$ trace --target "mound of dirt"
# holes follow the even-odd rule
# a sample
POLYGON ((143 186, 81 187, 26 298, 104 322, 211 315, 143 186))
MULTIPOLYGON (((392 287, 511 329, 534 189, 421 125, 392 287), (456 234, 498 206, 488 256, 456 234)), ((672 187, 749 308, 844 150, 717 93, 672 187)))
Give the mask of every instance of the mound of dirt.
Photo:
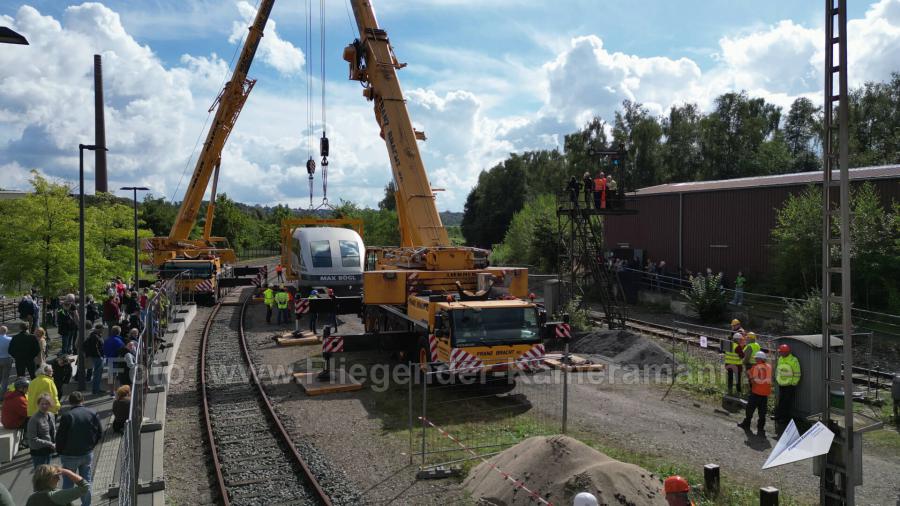
POLYGON ((672 363, 672 355, 655 342, 641 335, 625 330, 603 330, 584 333, 577 337, 569 347, 572 352, 584 354, 596 354, 610 357, 614 362, 624 365, 633 365, 638 367, 663 365, 672 363))
POLYGON ((476 466, 464 481, 464 487, 479 504, 503 505, 538 504, 524 490, 516 487, 488 464, 493 464, 516 479, 522 480, 527 488, 537 493, 553 504, 571 504, 574 496, 581 492, 591 492, 600 504, 645 505, 667 505, 660 480, 653 474, 638 466, 618 461, 572 438, 565 436, 532 437, 476 466))

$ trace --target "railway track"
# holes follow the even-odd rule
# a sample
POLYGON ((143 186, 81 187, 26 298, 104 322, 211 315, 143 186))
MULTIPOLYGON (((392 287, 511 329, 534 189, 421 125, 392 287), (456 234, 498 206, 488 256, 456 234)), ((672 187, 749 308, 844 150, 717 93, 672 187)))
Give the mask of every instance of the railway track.
POLYGON ((289 435, 253 366, 244 333, 244 317, 250 300, 249 291, 238 303, 221 302, 214 307, 204 327, 200 353, 200 384, 204 421, 219 490, 220 503, 227 505, 332 505, 331 499, 319 483, 289 435))
MULTIPOLYGON (((675 327, 636 319, 628 318, 625 325, 630 329, 657 337, 668 339, 674 339, 692 346, 700 347, 701 335, 706 337, 708 344, 707 348, 713 351, 720 349, 722 341, 727 340, 727 337, 711 335, 710 333, 697 332, 683 327, 675 327)), ((882 389, 890 389, 894 373, 881 370, 853 366, 853 379, 855 383, 882 389)), ((595 313, 591 315, 591 320, 598 325, 602 322, 599 316, 595 313)), ((775 353, 774 349, 763 346, 762 349, 768 353, 775 353)))

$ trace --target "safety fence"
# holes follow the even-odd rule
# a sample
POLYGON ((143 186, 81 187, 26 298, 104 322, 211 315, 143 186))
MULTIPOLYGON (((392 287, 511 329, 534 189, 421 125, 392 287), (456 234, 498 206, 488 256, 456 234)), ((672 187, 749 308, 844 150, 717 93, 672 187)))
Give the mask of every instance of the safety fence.
POLYGON ((250 259, 272 257, 281 255, 281 251, 279 249, 263 248, 253 248, 249 249, 241 249, 236 251, 236 255, 239 260, 246 260, 250 259))
POLYGON ((135 367, 130 371, 131 383, 131 399, 129 409, 129 416, 125 424, 118 453, 120 474, 118 497, 119 505, 137 505, 141 456, 141 434, 147 397, 150 392, 150 373, 155 352, 159 349, 165 334, 175 319, 177 308, 185 302, 177 285, 180 275, 190 275, 185 272, 165 280, 148 303, 147 309, 143 317, 143 329, 138 339, 135 354, 135 367))
POLYGON ((474 459, 488 458, 530 437, 564 433, 568 391, 567 373, 544 366, 543 358, 491 366, 492 370, 507 369, 501 373, 493 373, 483 367, 432 371, 420 376, 419 381, 409 383, 409 461, 424 470, 452 467, 474 459))
MULTIPOLYGON (((728 300, 732 305, 739 306, 765 319, 778 321, 783 328, 786 324, 785 311, 789 303, 803 302, 803 299, 777 296, 753 292, 739 291, 731 288, 723 287, 728 300)), ((641 290, 666 294, 675 298, 683 298, 681 291, 690 289, 690 282, 688 278, 676 276, 669 273, 657 273, 628 268, 621 268, 617 271, 636 274, 639 280, 641 290)), ((896 315, 854 307, 851 309, 855 326, 862 331, 878 333, 894 337, 900 337, 900 315, 896 315)))

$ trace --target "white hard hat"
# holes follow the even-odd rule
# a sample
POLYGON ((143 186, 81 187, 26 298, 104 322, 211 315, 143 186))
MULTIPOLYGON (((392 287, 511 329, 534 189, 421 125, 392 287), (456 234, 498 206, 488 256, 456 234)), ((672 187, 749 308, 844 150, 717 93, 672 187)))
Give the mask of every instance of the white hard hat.
POLYGON ((767 357, 766 353, 762 351, 759 351, 755 353, 754 358, 757 359, 765 360, 768 358, 767 357))
POLYGON ((581 492, 576 495, 573 501, 573 506, 598 506, 598 502, 595 496, 587 492, 581 492))

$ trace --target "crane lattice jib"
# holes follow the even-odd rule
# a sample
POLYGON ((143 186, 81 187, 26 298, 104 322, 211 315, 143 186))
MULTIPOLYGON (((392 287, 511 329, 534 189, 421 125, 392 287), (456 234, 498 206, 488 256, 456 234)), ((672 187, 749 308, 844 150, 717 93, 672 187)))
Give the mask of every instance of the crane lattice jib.
POLYGON ((196 221, 201 203, 216 165, 226 141, 232 130, 245 101, 255 82, 247 79, 247 75, 263 34, 264 28, 275 0, 262 0, 253 23, 250 28, 239 58, 232 75, 217 100, 218 107, 211 125, 177 216, 169 235, 170 240, 186 240, 196 221))
POLYGON ((388 151, 396 188, 395 195, 401 234, 401 246, 431 247, 450 246, 448 234, 441 221, 435 202, 434 197, 416 141, 423 136, 414 130, 406 105, 396 70, 405 66, 398 63, 385 31, 379 28, 371 3, 365 0, 351 0, 361 39, 357 45, 357 60, 365 63, 352 78, 359 80, 367 86, 364 92, 367 98, 374 102, 375 113, 388 151))

